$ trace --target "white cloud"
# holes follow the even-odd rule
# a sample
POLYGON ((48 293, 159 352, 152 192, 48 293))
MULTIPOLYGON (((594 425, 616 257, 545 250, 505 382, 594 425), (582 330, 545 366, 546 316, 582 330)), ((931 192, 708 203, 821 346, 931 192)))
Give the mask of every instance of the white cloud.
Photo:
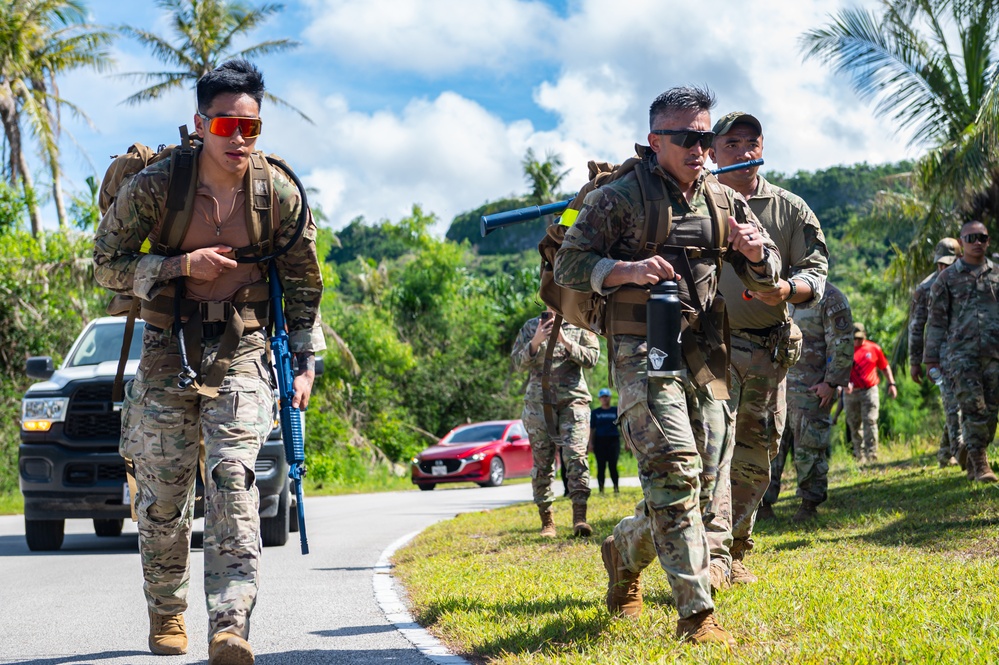
POLYGON ((327 51, 345 61, 399 71, 409 71, 434 76, 469 70, 494 69, 510 70, 519 63, 549 55, 546 37, 555 18, 550 8, 541 2, 526 2, 519 0, 307 0, 314 17, 303 36, 315 48, 327 51))

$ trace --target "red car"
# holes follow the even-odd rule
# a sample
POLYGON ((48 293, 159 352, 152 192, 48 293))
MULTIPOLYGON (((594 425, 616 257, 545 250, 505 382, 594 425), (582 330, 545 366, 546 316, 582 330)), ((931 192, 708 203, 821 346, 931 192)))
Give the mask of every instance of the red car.
POLYGON ((506 478, 526 477, 530 475, 533 462, 531 448, 527 433, 521 420, 506 420, 468 424, 457 427, 444 436, 439 442, 423 451, 412 460, 411 481, 425 491, 433 490, 437 484, 452 482, 474 482, 483 487, 493 487, 501 485, 506 478))

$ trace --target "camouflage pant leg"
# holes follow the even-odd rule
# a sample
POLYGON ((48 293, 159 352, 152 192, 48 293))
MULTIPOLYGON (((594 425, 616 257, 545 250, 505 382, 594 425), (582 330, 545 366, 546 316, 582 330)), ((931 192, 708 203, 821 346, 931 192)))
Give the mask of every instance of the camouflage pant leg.
POLYGON ((542 508, 550 507, 555 497, 552 486, 554 480, 555 458, 560 446, 566 470, 570 498, 573 503, 586 503, 590 493, 587 449, 589 430, 589 405, 573 402, 555 409, 560 435, 557 441, 550 439, 541 402, 525 401, 522 417, 531 442, 533 463, 531 473, 534 502, 542 508))
POLYGON ((793 461, 794 449, 794 436, 793 431, 794 409, 789 403, 788 408, 788 416, 777 454, 771 462, 771 477, 769 485, 764 495, 763 502, 769 505, 775 504, 780 496, 782 477, 788 456, 791 455, 793 461))
MULTIPOLYGON (((147 601, 155 611, 165 614, 181 612, 186 608, 190 533, 200 436, 204 436, 206 450, 205 527, 204 547, 206 603, 209 617, 210 635, 227 630, 247 637, 249 616, 255 602, 260 551, 258 501, 253 472, 257 452, 271 428, 273 399, 265 361, 266 345, 262 334, 244 336, 217 398, 200 397, 192 390, 180 390, 175 386, 179 355, 169 333, 163 334, 146 329, 143 354, 136 377, 129 385, 123 415, 122 453, 135 461, 140 542, 147 601)), ((205 352, 205 366, 213 362, 214 348, 205 352)))
POLYGON ((945 419, 945 429, 950 447, 950 455, 956 457, 958 454, 958 450, 963 443, 961 424, 960 404, 956 396, 957 388, 953 373, 945 363, 942 367, 944 376, 944 381, 941 387, 941 396, 945 419))
POLYGON ((865 389, 855 389, 852 393, 845 395, 845 406, 847 421, 851 431, 851 437, 854 449, 854 456, 859 459, 865 457, 876 460, 878 445, 879 394, 877 385, 865 389))
POLYGON ((999 411, 999 359, 986 359, 976 366, 956 367, 957 398, 960 404, 963 440, 969 450, 986 449, 994 439, 997 423, 997 411, 999 411))
MULTIPOLYGON (((216 399, 202 398, 201 419, 206 449, 205 528, 204 545, 206 602, 209 620, 209 639, 217 633, 230 632, 248 638, 250 615, 255 604, 261 551, 258 490, 255 484, 254 468, 258 453, 273 425, 273 394, 266 357, 267 347, 263 334, 244 335, 216 399)), ((205 357, 205 368, 215 359, 213 348, 205 357)))
POLYGON ((830 416, 832 404, 825 407, 820 406, 821 400, 813 394, 796 396, 796 406, 791 412, 791 427, 794 439, 794 464, 796 469, 798 482, 797 497, 819 504, 827 500, 828 476, 829 465, 828 458, 828 449, 831 441, 832 425, 830 416))
POLYGON ((560 406, 557 412, 561 437, 558 444, 561 448, 563 465, 565 465, 569 497, 573 504, 586 504, 590 494, 590 478, 587 452, 589 437, 590 409, 588 404, 576 402, 560 406))
POLYGON ((634 404, 619 416, 622 434, 636 456, 645 500, 637 506, 635 516, 623 519, 614 529, 615 543, 629 569, 638 572, 650 563, 656 552, 671 585, 679 616, 683 618, 713 607, 710 590, 708 549, 699 509, 699 480, 701 462, 691 428, 688 406, 689 385, 684 379, 652 379, 648 380, 648 401, 634 404))
MULTIPOLYGON (((710 411, 702 416, 702 420, 714 421, 716 425, 713 430, 721 438, 721 447, 717 459, 717 469, 716 481, 711 489, 709 501, 706 505, 702 505, 702 516, 711 517, 704 522, 711 562, 719 564, 726 570, 731 569, 732 526, 732 496, 731 473, 735 442, 736 423, 734 414, 730 410, 727 402, 719 399, 711 402, 702 402, 702 406, 711 407, 710 411), (724 428, 718 425, 723 422, 724 428)), ((704 495, 703 488, 700 494, 704 495)), ((707 447, 712 447, 708 442, 707 447)))
POLYGON ((736 420, 735 445, 731 470, 733 558, 742 558, 744 552, 752 549, 752 532, 756 511, 769 485, 771 459, 777 454, 784 423, 786 408, 786 369, 771 360, 769 351, 764 347, 733 336, 731 364, 732 390, 728 405, 735 413, 736 420))

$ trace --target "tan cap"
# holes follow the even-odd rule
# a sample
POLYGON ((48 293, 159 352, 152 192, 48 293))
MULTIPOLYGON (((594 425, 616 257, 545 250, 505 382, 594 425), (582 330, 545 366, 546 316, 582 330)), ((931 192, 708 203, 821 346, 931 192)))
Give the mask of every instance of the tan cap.
POLYGON ((738 123, 745 123, 754 127, 762 136, 762 126, 759 120, 755 117, 747 113, 736 111, 727 114, 718 120, 715 124, 712 131, 718 136, 722 136, 729 132, 734 125, 738 123))
POLYGON ((956 259, 961 255, 961 245, 957 239, 947 237, 940 240, 936 246, 934 252, 934 262, 949 265, 953 264, 956 259))
POLYGON ((866 339, 867 337, 865 328, 862 323, 858 322, 853 324, 854 335, 854 339, 866 339))

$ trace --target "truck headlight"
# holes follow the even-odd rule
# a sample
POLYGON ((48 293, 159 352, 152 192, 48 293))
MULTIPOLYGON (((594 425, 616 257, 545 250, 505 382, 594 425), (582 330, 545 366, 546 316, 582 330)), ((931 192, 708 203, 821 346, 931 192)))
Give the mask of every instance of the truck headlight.
POLYGON ((65 421, 69 401, 69 397, 54 397, 50 398, 25 398, 22 402, 21 426, 25 431, 40 432, 46 432, 50 430, 53 423, 65 421))

